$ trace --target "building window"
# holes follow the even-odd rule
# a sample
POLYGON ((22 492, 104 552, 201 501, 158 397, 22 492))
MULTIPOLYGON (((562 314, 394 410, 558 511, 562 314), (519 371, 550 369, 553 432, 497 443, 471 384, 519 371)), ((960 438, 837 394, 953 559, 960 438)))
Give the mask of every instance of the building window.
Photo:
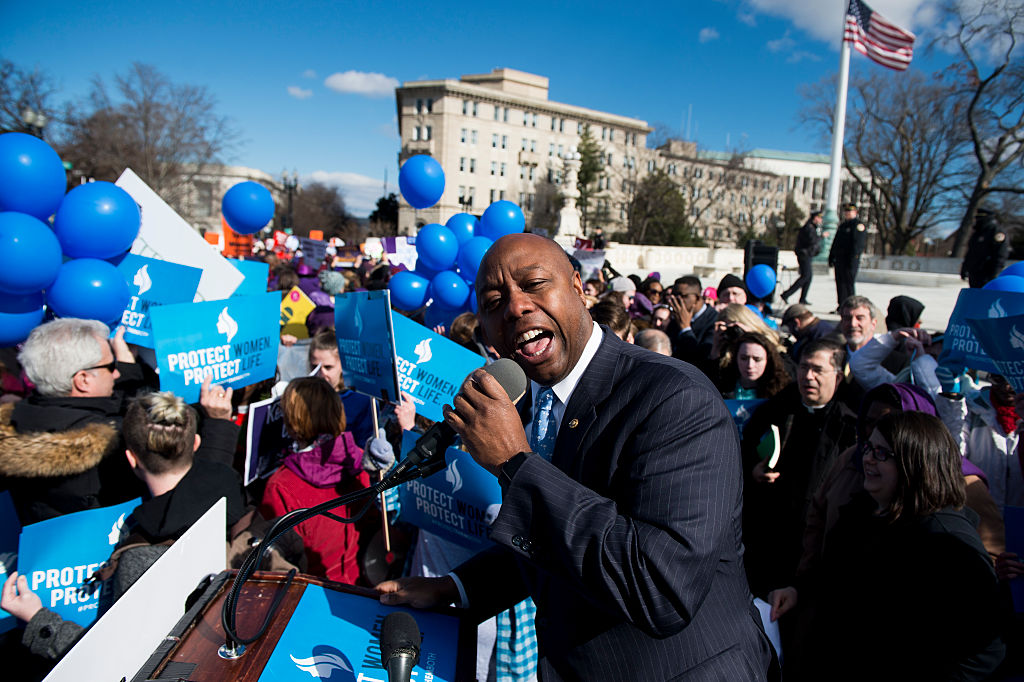
POLYGON ((552 116, 551 121, 551 131, 555 131, 556 129, 557 124, 557 120, 556 118, 552 116))
POLYGON ((498 148, 499 136, 498 134, 493 134, 492 137, 492 148, 498 148))
POLYGON ((536 151, 536 140, 531 140, 530 143, 530 152, 535 153, 536 151))
POLYGON ((461 143, 466 143, 467 141, 467 129, 462 128, 464 129, 461 129, 460 140, 461 143))
MULTIPOLYGON (((672 163, 667 165, 666 170, 668 175, 672 176, 676 176, 676 165, 672 163)), ((651 164, 653 165, 654 163, 652 160, 651 164)))
POLYGON ((741 194, 740 197, 740 205, 744 205, 743 206, 747 205, 747 199, 746 195, 741 194))
POLYGON ((780 200, 775 200, 774 205, 776 209, 782 209, 783 207, 782 203, 784 203, 780 200))
POLYGON ((423 139, 428 140, 432 139, 432 126, 425 126, 425 131, 423 139))
POLYGON ((524 111, 523 116, 523 125, 528 127, 529 123, 529 113, 524 111))
POLYGON ((423 100, 418 98, 415 101, 415 113, 419 114, 422 112, 423 106, 423 100))
POLYGON ((583 134, 583 123, 581 122, 577 122, 577 132, 578 136, 583 134))
POLYGON ((508 136, 504 135, 501 138, 501 148, 503 149, 507 149, 508 145, 508 136))
POLYGON ((549 157, 553 157, 554 155, 555 146, 554 143, 550 143, 549 146, 549 157))
POLYGON ((607 139, 607 127, 603 126, 602 125, 601 132, 601 137, 602 141, 606 141, 607 139))
POLYGON ((465 186, 458 186, 458 198, 460 205, 465 203, 466 192, 464 191, 466 190, 465 186))
POLYGON ((745 176, 741 178, 741 186, 745 188, 749 185, 749 178, 745 176))
POLYGON ((504 177, 506 173, 506 163, 502 162, 500 165, 500 177, 504 177))
POLYGON ((475 187, 468 187, 468 205, 471 206, 473 205, 473 201, 475 197, 475 187))
POLYGON ((564 132, 565 120, 566 119, 560 119, 559 126, 559 132, 564 132))
POLYGON ((538 114, 534 113, 532 115, 532 127, 536 129, 538 122, 538 114))
POLYGON ((559 158, 563 158, 563 145, 558 145, 557 148, 557 154, 559 158))
POLYGON ((518 196, 518 202, 519 206, 523 206, 525 202, 525 194, 524 192, 520 192, 518 196))
POLYGON ((470 102, 466 100, 463 100, 462 105, 462 111, 463 115, 468 115, 470 110, 470 102))
POLYGON ((647 164, 647 168, 648 172, 653 172, 656 168, 656 162, 653 160, 649 160, 647 164))
POLYGON ((505 200, 506 196, 506 194, 505 190, 501 190, 499 193, 499 200, 505 200))
POLYGON ((526 178, 526 168, 528 168, 524 165, 520 165, 520 169, 519 178, 525 180, 526 178))
POLYGON ((785 190, 785 184, 786 184, 784 180, 780 180, 777 185, 777 192, 784 192, 785 190))
POLYGON ((476 117, 478 114, 478 102, 474 101, 472 104, 472 116, 476 117))
POLYGON ((693 190, 693 198, 696 199, 700 199, 701 197, 701 189, 695 187, 693 190))
POLYGON ((535 178, 535 167, 530 165, 528 173, 528 177, 529 181, 533 181, 535 178))
POLYGON ((478 137, 477 130, 472 130, 471 133, 471 144, 475 145, 476 143, 477 145, 478 137))
POLYGON ((476 163, 475 157, 470 159, 469 172, 471 173, 475 173, 476 163))
POLYGON ((465 165, 466 167, 465 161, 466 161, 465 157, 460 157, 459 162, 459 170, 463 172, 465 171, 465 165))
POLYGON ((527 210, 532 211, 534 208, 535 196, 534 192, 527 195, 527 210))
POLYGON ((426 113, 432 113, 432 109, 434 101, 434 99, 429 97, 426 101, 426 113))
POLYGON ((506 107, 505 109, 504 107, 503 118, 503 122, 508 123, 509 121, 510 112, 510 108, 506 107))
POLYGON ((492 161, 491 164, 490 169, 490 173, 492 176, 496 175, 497 171, 497 162, 492 161))
POLYGON ((416 126, 412 128, 411 141, 418 141, 420 138, 420 126, 416 126))
POLYGON ((614 142, 614 129, 609 129, 609 134, 608 138, 609 142, 614 142))
POLYGON ((608 151, 606 164, 610 167, 613 163, 613 155, 610 151, 609 153, 608 151))
POLYGON ((702 178, 703 176, 703 169, 698 167, 694 169, 693 174, 694 178, 702 178))
POLYGON ((493 204, 496 200, 497 190, 493 189, 491 189, 489 193, 489 203, 493 204))
POLYGON ((525 152, 528 148, 528 141, 526 138, 522 138, 521 143, 521 151, 525 152))

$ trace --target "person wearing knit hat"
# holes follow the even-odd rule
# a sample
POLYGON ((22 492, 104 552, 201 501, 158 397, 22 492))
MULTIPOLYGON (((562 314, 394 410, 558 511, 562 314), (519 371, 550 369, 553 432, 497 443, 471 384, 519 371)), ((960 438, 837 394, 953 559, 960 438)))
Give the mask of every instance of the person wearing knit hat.
POLYGON ((346 284, 345 278, 341 273, 331 270, 326 270, 318 274, 323 291, 332 296, 334 296, 344 292, 346 284))
POLYGON ((636 292, 636 287, 634 283, 626 277, 615 277, 609 281, 606 294, 603 298, 610 298, 620 303, 623 307, 628 309, 632 303, 636 292))
POLYGON ((735 275, 730 273, 725 276, 718 285, 717 293, 719 302, 725 304, 736 303, 744 305, 748 302, 748 294, 746 288, 742 279, 735 275))

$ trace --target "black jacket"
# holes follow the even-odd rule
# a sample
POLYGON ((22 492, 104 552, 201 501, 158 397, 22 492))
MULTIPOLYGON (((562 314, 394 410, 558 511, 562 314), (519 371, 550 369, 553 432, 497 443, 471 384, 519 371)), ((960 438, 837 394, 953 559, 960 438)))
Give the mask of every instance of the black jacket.
POLYGON ((816 256, 820 253, 822 240, 821 229, 819 225, 815 224, 813 220, 809 219, 801 228, 798 233, 794 249, 795 253, 799 256, 808 257, 812 257, 816 256))

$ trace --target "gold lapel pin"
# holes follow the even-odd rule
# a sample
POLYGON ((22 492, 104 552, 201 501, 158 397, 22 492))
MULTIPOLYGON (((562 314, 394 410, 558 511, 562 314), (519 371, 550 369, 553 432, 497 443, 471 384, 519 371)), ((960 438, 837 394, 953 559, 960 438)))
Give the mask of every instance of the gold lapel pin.
POLYGON ((568 425, 570 429, 576 428, 577 427, 579 423, 578 419, 574 418, 569 421, 568 425))

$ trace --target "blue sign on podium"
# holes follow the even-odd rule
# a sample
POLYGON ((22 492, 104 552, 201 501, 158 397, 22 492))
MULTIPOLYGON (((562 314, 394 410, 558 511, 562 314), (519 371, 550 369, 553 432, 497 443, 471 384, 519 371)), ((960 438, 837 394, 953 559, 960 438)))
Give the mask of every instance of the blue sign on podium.
POLYGON ((385 606, 373 598, 329 590, 315 585, 308 585, 259 678, 259 682, 307 682, 311 679, 375 682, 388 682, 387 672, 381 664, 380 635, 384 617, 395 611, 406 611, 413 616, 422 633, 420 659, 412 674, 412 679, 424 682, 451 682, 455 681, 459 638, 459 621, 456 617, 437 613, 385 606))

